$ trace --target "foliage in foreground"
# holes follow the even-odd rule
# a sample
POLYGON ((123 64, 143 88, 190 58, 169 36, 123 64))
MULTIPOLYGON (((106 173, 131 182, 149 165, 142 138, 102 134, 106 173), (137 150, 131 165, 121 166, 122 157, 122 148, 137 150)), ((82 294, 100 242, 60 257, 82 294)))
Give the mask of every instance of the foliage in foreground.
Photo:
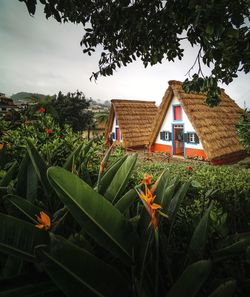
POLYGON ((209 190, 206 194, 206 203, 194 221, 184 207, 191 188, 190 180, 182 183, 179 178, 171 176, 168 171, 164 171, 154 184, 150 176, 144 175, 142 182, 132 188, 126 188, 136 163, 137 155, 121 156, 107 168, 107 164, 112 148, 108 151, 100 165, 99 175, 96 184, 92 186, 87 183, 87 176, 80 178, 75 170, 74 159, 81 150, 87 150, 83 146, 69 156, 63 167, 47 167, 45 163, 32 143, 27 143, 27 154, 17 174, 10 169, 1 181, 0 220, 0 262, 2 283, 0 296, 31 296, 35 295, 58 296, 63 294, 67 296, 164 296, 168 297, 179 296, 246 296, 249 289, 250 270, 249 265, 250 233, 232 233, 226 218, 227 212, 214 203, 209 190), (38 182, 34 185, 27 176, 35 176, 38 182), (38 187, 42 190, 39 196, 34 195, 38 187), (229 232, 224 233, 224 228, 228 228, 229 232), (30 285, 30 279, 34 280, 30 285))
POLYGON ((250 153, 250 111, 245 110, 242 114, 239 122, 236 127, 237 129, 238 135, 241 143, 248 153, 250 153))
POLYGON ((74 133, 70 127, 66 125, 62 128, 59 127, 51 116, 46 114, 44 108, 40 108, 33 116, 33 120, 29 120, 24 117, 18 122, 14 123, 0 119, 0 128, 2 133, 1 138, 2 149, 0 151, 0 168, 7 168, 13 160, 21 161, 26 151, 26 139, 28 139, 34 143, 44 159, 50 164, 62 165, 66 155, 76 148, 77 144, 81 141, 81 135, 78 133, 74 133))

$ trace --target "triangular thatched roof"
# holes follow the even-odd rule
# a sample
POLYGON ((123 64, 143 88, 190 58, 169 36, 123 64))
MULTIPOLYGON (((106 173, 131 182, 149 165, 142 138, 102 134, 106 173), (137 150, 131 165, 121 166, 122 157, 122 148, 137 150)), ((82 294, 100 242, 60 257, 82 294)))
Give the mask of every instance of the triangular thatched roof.
POLYGON ((151 135, 154 119, 157 112, 157 108, 154 101, 128 100, 124 100, 113 99, 111 102, 111 108, 108 121, 106 132, 106 139, 111 131, 115 115, 116 115, 123 138, 123 142, 125 147, 132 147, 148 145, 149 137, 151 135))
POLYGON ((208 160, 218 160, 227 156, 236 155, 244 152, 244 149, 239 142, 236 131, 235 125, 239 121, 241 109, 222 89, 220 97, 221 101, 219 105, 212 108, 207 105, 204 101, 206 94, 202 93, 185 93, 182 87, 182 83, 178 81, 169 81, 169 86, 165 93, 160 106, 154 123, 154 127, 150 139, 150 146, 154 143, 161 127, 167 111, 174 95, 177 97, 182 107, 194 128, 202 144, 207 156, 208 160))

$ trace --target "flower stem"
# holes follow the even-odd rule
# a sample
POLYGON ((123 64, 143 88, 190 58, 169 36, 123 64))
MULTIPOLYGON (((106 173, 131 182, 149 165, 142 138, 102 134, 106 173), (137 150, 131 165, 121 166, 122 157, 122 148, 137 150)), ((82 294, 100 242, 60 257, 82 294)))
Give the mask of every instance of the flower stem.
POLYGON ((154 230, 155 244, 155 287, 154 296, 157 297, 158 297, 159 278, 159 235, 158 228, 157 226, 154 230))

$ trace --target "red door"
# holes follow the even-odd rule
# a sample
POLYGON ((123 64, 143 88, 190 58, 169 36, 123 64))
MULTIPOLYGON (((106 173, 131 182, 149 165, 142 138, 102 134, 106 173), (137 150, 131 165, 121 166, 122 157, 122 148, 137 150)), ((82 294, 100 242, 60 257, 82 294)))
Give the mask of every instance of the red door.
POLYGON ((174 125, 174 155, 179 155, 183 156, 184 154, 184 148, 183 131, 183 125, 174 125))
POLYGON ((118 128, 116 128, 116 140, 119 141, 120 141, 120 129, 118 128))

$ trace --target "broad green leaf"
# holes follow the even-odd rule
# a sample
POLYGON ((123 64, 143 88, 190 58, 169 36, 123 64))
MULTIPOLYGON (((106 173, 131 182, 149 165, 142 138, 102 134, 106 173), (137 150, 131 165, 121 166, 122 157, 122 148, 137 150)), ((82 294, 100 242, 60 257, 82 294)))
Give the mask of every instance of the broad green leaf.
MULTIPOLYGON (((1 270, 1 274, 4 279, 8 278, 12 278, 18 276, 21 272, 22 267, 23 265, 23 261, 20 259, 19 258, 8 255, 6 258, 5 264, 3 266, 1 270)), ((0 295, 1 297, 1 293, 0 295)))
POLYGON ((246 250, 246 261, 249 265, 250 263, 250 246, 248 246, 246 250))
POLYGON ((72 297, 72 293, 75 297, 90 296, 88 297, 96 296, 100 297, 117 296, 130 296, 129 285, 120 274, 118 270, 108 265, 93 255, 81 248, 80 248, 62 237, 51 234, 51 244, 49 249, 42 247, 37 248, 36 253, 42 265, 49 276, 53 281, 67 296, 72 297))
POLYGON ((17 277, 16 282, 12 281, 12 285, 6 288, 1 288, 0 291, 0 297, 34 297, 39 296, 39 297, 43 296, 43 294, 55 292, 59 291, 59 290, 54 284, 54 283, 49 280, 43 280, 44 276, 39 274, 36 275, 31 277, 27 275, 27 280, 20 279, 20 282, 17 277), (42 278, 42 280, 39 279, 42 278))
POLYGON ((162 208, 162 210, 167 212, 170 205, 171 201, 176 193, 177 187, 179 183, 179 178, 177 177, 167 182, 159 199, 157 199, 157 195, 155 200, 156 202, 156 203, 160 204, 162 208))
POLYGON ((87 143, 83 148, 83 157, 85 157, 89 151, 92 146, 92 144, 100 138, 99 136, 98 136, 94 138, 87 142, 87 143))
POLYGON ((34 205, 30 202, 18 196, 9 194, 4 197, 4 203, 9 215, 17 216, 22 219, 28 220, 29 222, 34 224, 38 224, 36 217, 37 214, 38 216, 40 212, 44 210, 34 205), (13 209, 14 206, 14 211, 13 209))
POLYGON ((75 175, 59 167, 51 167, 48 171, 48 177, 51 184, 61 200, 67 207, 75 219, 88 234, 103 247, 112 253, 124 260, 129 262, 131 261, 132 245, 132 233, 131 226, 114 206, 102 196, 95 191, 85 182, 75 175))
POLYGON ((190 182, 187 182, 183 184, 175 194, 169 205, 168 210, 168 211, 171 215, 172 218, 175 218, 176 215, 182 202, 186 195, 190 185, 190 182))
POLYGON ((212 265, 210 260, 203 260, 194 263, 186 268, 185 270, 177 281, 170 290, 167 295, 167 297, 179 297, 183 296, 188 297, 192 297, 196 296, 199 291, 200 290, 210 274, 212 265))
POLYGON ((72 171, 72 167, 75 159, 77 158, 83 147, 84 143, 81 143, 68 157, 65 162, 63 166, 63 168, 67 170, 72 171))
POLYGON ((110 202, 111 200, 113 204, 116 203, 123 193, 127 185, 133 169, 136 163, 137 159, 137 154, 129 155, 117 171, 106 191, 104 195, 110 202))
POLYGON ((84 163, 82 163, 80 167, 80 176, 85 182, 91 186, 92 186, 92 183, 90 175, 88 170, 84 163))
POLYGON ((15 160, 14 162, 0 182, 0 187, 6 187, 14 177, 18 167, 18 164, 15 160))
POLYGON ((18 195, 28 199, 30 201, 34 201, 37 197, 38 178, 35 171, 31 161, 27 152, 20 165, 17 177, 17 183, 16 188, 18 195))
POLYGON ((186 195, 190 185, 190 182, 185 182, 176 193, 173 198, 170 202, 167 212, 168 216, 169 215, 171 222, 168 238, 168 243, 170 239, 172 231, 175 221, 176 216, 178 212, 182 202, 184 199, 186 195))
POLYGON ((101 178, 103 175, 105 169, 107 165, 108 160, 112 151, 112 148, 114 147, 111 146, 106 153, 102 161, 101 162, 99 170, 98 178, 96 186, 97 190, 97 192, 101 192, 99 191, 99 187, 101 179, 101 178))
POLYGON ((170 171, 166 170, 162 173, 162 175, 160 179, 156 188, 156 190, 154 194, 156 195, 155 202, 159 204, 161 203, 164 193, 164 191, 166 187, 169 183, 170 175, 169 177, 169 172, 170 171))
POLYGON ((32 163, 34 169, 38 177, 38 178, 42 185, 45 193, 48 198, 49 196, 49 194, 51 190, 47 177, 46 173, 47 171, 47 167, 45 162, 39 154, 38 152, 32 143, 28 140, 27 141, 27 150, 32 163))
POLYGON ((248 239, 240 239, 240 240, 236 242, 231 245, 221 249, 214 252, 214 257, 217 258, 222 258, 234 255, 238 255, 244 253, 245 253, 247 248, 250 243, 250 240, 248 239))
POLYGON ((131 204, 137 200, 138 200, 138 196, 136 190, 134 189, 130 189, 126 194, 121 197, 115 205, 116 208, 122 213, 123 213, 128 209, 131 204))
POLYGON ((236 289, 236 282, 235 280, 231 280, 229 281, 228 281, 223 284, 222 284, 209 295, 208 297, 231 297, 233 296, 236 289))
POLYGON ((188 257, 190 262, 193 262, 202 258, 207 239, 208 233, 208 228, 209 214, 212 208, 213 204, 212 202, 211 204, 208 209, 207 209, 197 225, 194 231, 189 245, 189 249, 187 257, 188 257))
POLYGON ((116 160, 107 170, 101 179, 99 185, 98 190, 97 188, 95 189, 99 191, 97 192, 103 195, 113 179, 118 170, 126 159, 127 159, 127 155, 124 156, 116 160))
POLYGON ((13 217, 0 213, 0 251, 7 254, 21 258, 28 261, 35 261, 34 250, 35 246, 42 244, 48 244, 49 240, 49 237, 47 232, 43 230, 38 229, 33 225, 29 223, 13 217))

